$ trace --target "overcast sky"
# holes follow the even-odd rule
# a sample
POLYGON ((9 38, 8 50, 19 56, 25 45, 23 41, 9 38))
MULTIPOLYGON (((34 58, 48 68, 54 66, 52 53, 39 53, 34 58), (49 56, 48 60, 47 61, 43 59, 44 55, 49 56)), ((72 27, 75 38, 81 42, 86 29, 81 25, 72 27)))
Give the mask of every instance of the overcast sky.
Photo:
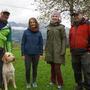
MULTIPOLYGON (((0 0, 0 11, 5 10, 6 10, 10 11, 11 15, 10 16, 9 21, 12 21, 22 23, 27 23, 29 18, 31 17, 35 17, 36 18, 40 15, 39 11, 34 11, 37 9, 38 3, 35 3, 34 0, 0 0)), ((68 27, 70 27, 70 23, 68 18, 67 21, 64 17, 62 20, 62 23, 68 27)))
POLYGON ((10 11, 11 15, 10 16, 9 21, 22 22, 27 22, 28 18, 33 16, 34 17, 38 17, 40 13, 37 11, 34 10, 37 8, 35 1, 34 3, 34 0, 0 0, 0 11, 5 10, 6 10, 10 11))

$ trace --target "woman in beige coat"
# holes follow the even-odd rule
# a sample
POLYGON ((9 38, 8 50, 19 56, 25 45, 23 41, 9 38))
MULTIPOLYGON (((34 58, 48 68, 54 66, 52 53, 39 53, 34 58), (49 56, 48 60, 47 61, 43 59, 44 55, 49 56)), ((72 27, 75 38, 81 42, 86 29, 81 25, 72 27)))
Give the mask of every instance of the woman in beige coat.
POLYGON ((61 64, 64 64, 65 62, 65 57, 66 43, 66 35, 64 25, 60 24, 61 20, 60 13, 57 11, 53 11, 55 12, 52 12, 50 24, 48 25, 47 32, 47 37, 45 49, 45 59, 47 62, 48 63, 51 65, 51 82, 50 84, 52 85, 57 83, 58 84, 58 88, 62 89, 61 88, 62 84, 63 86, 63 81, 61 73, 61 69, 60 68, 61 64))

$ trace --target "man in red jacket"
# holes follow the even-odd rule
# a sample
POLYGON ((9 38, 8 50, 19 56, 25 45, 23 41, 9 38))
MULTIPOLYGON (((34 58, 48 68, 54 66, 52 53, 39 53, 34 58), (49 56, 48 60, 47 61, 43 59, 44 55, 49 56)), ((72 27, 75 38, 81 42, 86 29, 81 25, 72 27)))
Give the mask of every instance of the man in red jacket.
POLYGON ((75 90, 83 90, 83 86, 84 88, 85 86, 86 90, 90 90, 90 26, 89 21, 87 21, 84 17, 83 19, 83 14, 80 12, 76 12, 72 14, 73 18, 73 23, 70 30, 69 37, 70 48, 72 59, 72 65, 74 73, 75 81, 77 85, 76 86, 75 90))

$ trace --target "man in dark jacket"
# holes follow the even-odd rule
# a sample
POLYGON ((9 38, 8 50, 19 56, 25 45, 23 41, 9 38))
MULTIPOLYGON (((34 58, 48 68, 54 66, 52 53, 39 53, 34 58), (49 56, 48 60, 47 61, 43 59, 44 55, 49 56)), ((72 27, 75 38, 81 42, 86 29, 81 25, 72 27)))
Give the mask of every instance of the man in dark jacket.
POLYGON ((77 85, 76 88, 76 90, 83 90, 83 86, 87 89, 85 90, 90 90, 90 47, 89 47, 90 45, 89 40, 90 42, 89 38, 90 40, 90 25, 86 19, 84 17, 83 19, 83 14, 80 12, 75 12, 77 13, 73 13, 73 23, 70 30, 69 36, 70 48, 72 59, 72 65, 74 73, 75 81, 77 85))

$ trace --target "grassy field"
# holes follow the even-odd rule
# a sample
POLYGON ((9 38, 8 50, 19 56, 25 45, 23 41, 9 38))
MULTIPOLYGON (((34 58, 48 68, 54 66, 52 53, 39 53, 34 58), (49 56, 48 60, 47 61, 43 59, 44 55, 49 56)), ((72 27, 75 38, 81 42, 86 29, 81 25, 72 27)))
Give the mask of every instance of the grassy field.
MULTIPOLYGON (((48 84, 50 80, 50 66, 45 62, 43 56, 40 60, 38 68, 38 76, 37 80, 38 86, 37 88, 33 88, 27 89, 30 90, 57 90, 57 87, 55 86, 52 87, 48 86, 48 84)), ((21 56, 20 50, 18 48, 14 48, 13 50, 13 54, 14 53, 16 57, 16 62, 15 60, 14 64, 16 71, 15 75, 16 73, 16 78, 17 90, 27 90, 26 88, 25 81, 25 72, 24 65, 24 61, 21 56)), ((72 69, 70 59, 70 54, 69 49, 67 49, 66 58, 66 64, 64 65, 62 65, 62 73, 64 81, 64 83, 63 90, 73 90, 74 82, 73 72, 72 69)), ((9 87, 9 90, 14 90, 14 89, 11 84, 9 87)))

